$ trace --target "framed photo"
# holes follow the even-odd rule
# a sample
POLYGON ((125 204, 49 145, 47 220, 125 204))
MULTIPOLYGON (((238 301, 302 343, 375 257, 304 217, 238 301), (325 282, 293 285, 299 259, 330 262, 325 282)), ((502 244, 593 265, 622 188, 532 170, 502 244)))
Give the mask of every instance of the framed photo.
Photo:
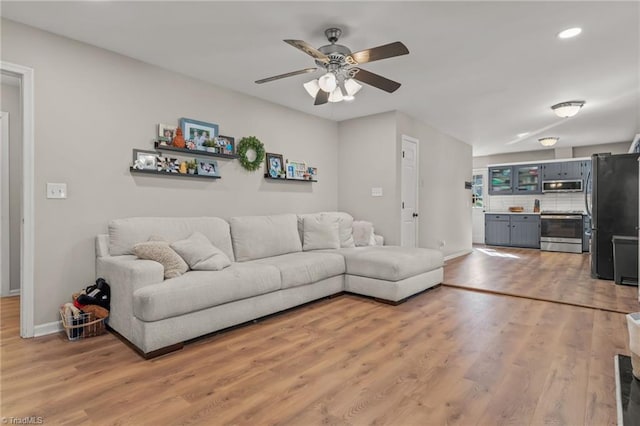
POLYGON ((225 136, 221 135, 216 137, 217 146, 220 148, 220 152, 224 154, 234 154, 235 150, 235 141, 233 137, 225 136))
POLYGON ((219 176, 219 171, 218 164, 216 160, 208 160, 198 159, 197 162, 198 165, 197 170, 197 175, 214 176, 219 176))
POLYGON ((177 130, 177 126, 172 126, 164 124, 158 124, 158 133, 157 137, 159 141, 166 142, 170 146, 175 135, 175 131, 177 130))
POLYGON ((308 167, 308 172, 311 177, 311 179, 315 179, 317 178, 318 170, 316 167, 308 167))
POLYGON ((179 168, 180 162, 175 158, 170 158, 156 155, 156 170, 161 171, 173 173, 179 173, 179 168))
POLYGON ((193 142, 195 150, 196 149, 204 150, 204 142, 215 139, 218 135, 218 125, 216 124, 204 122, 186 118, 180 118, 180 125, 183 132, 184 140, 193 142))
POLYGON ((266 173, 273 178, 277 178, 281 173, 284 169, 284 163, 282 154, 269 153, 265 153, 266 163, 266 173))
POLYGON ((147 151, 135 149, 133 151, 133 167, 137 169, 146 170, 156 170, 156 163, 157 153, 153 151, 147 151))

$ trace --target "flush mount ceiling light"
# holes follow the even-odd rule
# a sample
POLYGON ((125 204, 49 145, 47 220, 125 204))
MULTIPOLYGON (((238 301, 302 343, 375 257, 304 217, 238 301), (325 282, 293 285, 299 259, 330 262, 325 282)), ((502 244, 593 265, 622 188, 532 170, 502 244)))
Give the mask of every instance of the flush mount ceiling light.
POLYGON ((559 138, 560 137, 546 137, 538 139, 542 146, 549 147, 554 145, 558 142, 559 138))
POLYGON ((577 27, 566 29, 558 33, 557 37, 561 39, 566 39, 574 37, 578 35, 582 32, 582 29, 578 27, 577 27))
POLYGON ((585 101, 567 101, 551 106, 551 108, 555 113, 559 117, 563 118, 567 118, 575 116, 585 104, 585 101))

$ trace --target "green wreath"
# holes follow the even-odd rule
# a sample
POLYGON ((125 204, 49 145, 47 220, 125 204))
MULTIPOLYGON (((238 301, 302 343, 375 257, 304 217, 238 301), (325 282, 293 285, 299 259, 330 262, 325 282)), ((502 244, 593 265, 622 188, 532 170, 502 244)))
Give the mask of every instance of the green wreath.
POLYGON ((264 145, 260 141, 260 140, 253 136, 241 138, 237 148, 237 153, 239 157, 240 164, 248 171, 256 171, 261 165, 265 155, 264 145), (256 158, 251 162, 247 157, 247 152, 253 149, 256 153, 256 158))

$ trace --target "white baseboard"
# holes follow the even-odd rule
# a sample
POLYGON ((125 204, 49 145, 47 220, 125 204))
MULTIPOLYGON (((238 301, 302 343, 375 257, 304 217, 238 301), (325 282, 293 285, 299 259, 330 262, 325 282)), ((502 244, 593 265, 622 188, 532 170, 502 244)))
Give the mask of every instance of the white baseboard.
POLYGON ((472 249, 467 249, 469 250, 464 250, 459 252, 453 253, 444 257, 445 262, 446 261, 451 260, 458 257, 466 255, 472 252, 472 249))
POLYGON ((34 337, 38 337, 56 333, 63 330, 62 321, 56 321, 34 326, 34 337))

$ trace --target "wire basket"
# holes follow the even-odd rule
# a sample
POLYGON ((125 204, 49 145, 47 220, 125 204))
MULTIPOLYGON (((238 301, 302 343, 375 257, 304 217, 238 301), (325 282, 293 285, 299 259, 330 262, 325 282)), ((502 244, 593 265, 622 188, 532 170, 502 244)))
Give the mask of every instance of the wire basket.
POLYGON ((64 310, 61 308, 60 313, 63 326, 69 340, 73 341, 85 338, 97 336, 106 332, 105 320, 108 318, 96 318, 93 313, 83 313, 75 316, 71 315, 65 315, 64 310))

